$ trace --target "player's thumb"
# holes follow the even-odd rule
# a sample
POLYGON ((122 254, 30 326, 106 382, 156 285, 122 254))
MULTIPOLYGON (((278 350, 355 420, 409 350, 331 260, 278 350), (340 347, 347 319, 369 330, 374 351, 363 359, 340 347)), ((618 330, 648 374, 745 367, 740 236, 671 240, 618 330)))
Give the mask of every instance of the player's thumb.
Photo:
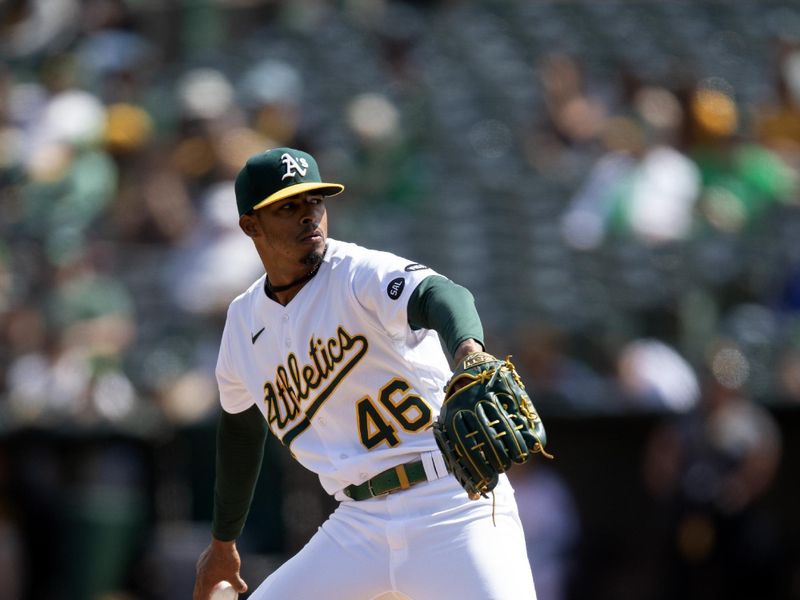
POLYGON ((241 577, 238 572, 234 580, 230 582, 232 586, 239 595, 248 591, 248 587, 245 581, 241 577))

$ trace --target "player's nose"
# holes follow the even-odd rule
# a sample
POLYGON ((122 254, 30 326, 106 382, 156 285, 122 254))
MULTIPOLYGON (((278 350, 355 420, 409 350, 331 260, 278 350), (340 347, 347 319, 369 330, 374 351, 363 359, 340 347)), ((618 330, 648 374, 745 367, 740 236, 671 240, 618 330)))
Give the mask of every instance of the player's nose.
POLYGON ((325 209, 324 204, 313 204, 315 205, 307 204, 301 218, 301 224, 306 225, 312 224, 317 225, 322 219, 325 209))

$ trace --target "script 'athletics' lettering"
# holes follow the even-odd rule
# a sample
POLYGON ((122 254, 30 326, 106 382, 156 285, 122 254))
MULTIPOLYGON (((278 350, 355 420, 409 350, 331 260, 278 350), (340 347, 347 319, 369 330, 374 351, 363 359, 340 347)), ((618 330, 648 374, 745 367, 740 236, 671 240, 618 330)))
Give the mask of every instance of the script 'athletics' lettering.
POLYGON ((281 439, 286 446, 298 435, 307 428, 313 416, 330 396, 333 391, 365 354, 368 347, 367 339, 362 335, 351 335, 340 325, 334 336, 325 341, 314 336, 309 340, 308 363, 301 366, 294 352, 288 355, 285 362, 276 368, 274 381, 264 382, 264 402, 267 407, 267 419, 271 426, 286 432, 281 439))

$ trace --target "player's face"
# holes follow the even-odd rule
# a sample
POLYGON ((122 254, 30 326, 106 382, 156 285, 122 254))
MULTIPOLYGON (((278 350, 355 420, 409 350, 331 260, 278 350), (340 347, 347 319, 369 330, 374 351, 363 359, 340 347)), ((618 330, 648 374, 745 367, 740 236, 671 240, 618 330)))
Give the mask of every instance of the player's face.
POLYGON ((242 225, 245 231, 272 261, 280 261, 288 267, 303 265, 313 266, 321 261, 324 251, 327 234, 327 215, 323 196, 315 193, 304 193, 280 201, 255 211, 251 217, 255 230, 255 236, 242 225))

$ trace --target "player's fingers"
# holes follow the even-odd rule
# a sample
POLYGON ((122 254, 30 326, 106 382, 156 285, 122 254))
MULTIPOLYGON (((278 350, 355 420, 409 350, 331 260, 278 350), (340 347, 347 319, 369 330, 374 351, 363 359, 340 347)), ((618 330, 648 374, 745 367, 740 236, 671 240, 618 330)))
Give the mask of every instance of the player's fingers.
POLYGON ((196 579, 193 591, 192 600, 208 600, 212 588, 206 585, 200 578, 196 579))

